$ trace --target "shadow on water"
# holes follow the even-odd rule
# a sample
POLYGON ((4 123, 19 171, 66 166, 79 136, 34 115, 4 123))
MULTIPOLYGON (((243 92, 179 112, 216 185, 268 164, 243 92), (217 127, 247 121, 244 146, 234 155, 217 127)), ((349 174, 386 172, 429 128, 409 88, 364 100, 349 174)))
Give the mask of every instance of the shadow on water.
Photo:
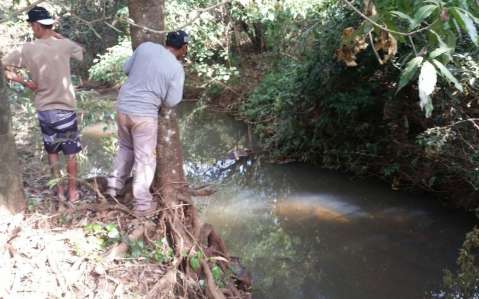
MULTIPOLYGON (((429 292, 440 290, 443 268, 454 268, 456 256, 465 234, 473 225, 472 217, 464 213, 444 209, 433 200, 418 196, 391 191, 387 186, 374 181, 352 180, 349 176, 300 164, 274 165, 252 160, 238 161, 232 158, 231 151, 249 147, 246 127, 224 115, 204 112, 192 112, 192 106, 180 106, 180 124, 187 177, 193 184, 212 183, 218 185, 218 192, 210 198, 197 200, 202 209, 203 217, 220 231, 233 255, 240 256, 254 277, 254 298, 424 298, 429 292)), ((88 154, 98 158, 93 166, 100 172, 108 172, 113 155, 96 141, 99 137, 85 135, 84 141, 88 144, 88 154)), ((101 128, 102 133, 108 132, 106 138, 114 150, 114 138, 108 137, 111 133, 101 128)))

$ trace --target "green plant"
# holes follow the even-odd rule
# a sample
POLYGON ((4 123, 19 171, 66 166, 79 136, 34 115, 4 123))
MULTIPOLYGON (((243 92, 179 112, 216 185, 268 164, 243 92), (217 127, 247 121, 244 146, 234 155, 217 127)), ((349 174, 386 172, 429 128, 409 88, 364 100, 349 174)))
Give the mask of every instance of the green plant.
POLYGON ((160 263, 165 263, 169 262, 173 259, 174 255, 173 249, 169 245, 166 239, 155 240, 152 244, 147 244, 142 240, 135 241, 129 242, 129 250, 131 257, 136 258, 143 258, 154 261, 160 263))
POLYGON ((92 223, 84 226, 83 228, 86 234, 97 238, 98 241, 101 248, 106 248, 112 245, 121 241, 121 235, 116 225, 112 223, 108 224, 96 223, 92 223))
POLYGON ((195 254, 189 257, 189 262, 191 267, 194 271, 198 271, 200 269, 201 265, 201 260, 205 258, 201 252, 196 252, 195 254))
POLYGON ((445 271, 443 279, 444 285, 446 287, 445 298, 479 298, 479 265, 476 259, 479 247, 479 230, 476 226, 472 231, 468 233, 461 249, 457 260, 458 270, 455 274, 448 270, 445 271))
POLYGON ((107 49, 105 53, 98 55, 98 57, 93 60, 93 64, 89 71, 89 75, 91 79, 102 82, 117 85, 115 84, 120 84, 126 80, 126 76, 123 71, 123 65, 126 60, 132 53, 131 45, 131 41, 127 38, 122 38, 117 45, 107 49))
MULTIPOLYGON (((440 0, 396 1, 385 0, 373 1, 368 0, 364 2, 363 22, 355 28, 351 27, 345 29, 342 36, 342 45, 337 52, 337 57, 351 67, 357 65, 356 58, 357 54, 368 47, 372 48, 381 65, 393 59, 401 46, 399 65, 402 69, 397 90, 400 90, 419 74, 417 83, 421 108, 425 111, 426 117, 430 117, 433 110, 432 95, 435 90, 439 75, 444 81, 443 87, 452 84, 458 91, 463 92, 463 86, 447 66, 454 58, 454 51, 461 52, 470 48, 470 44, 479 46, 477 27, 479 20, 476 16, 479 11, 479 5, 476 1, 453 0, 444 1, 440 0), (386 53, 381 58, 380 52, 386 53), (376 37, 373 44, 373 33, 376 37)), ((344 1, 358 14, 362 13, 349 1, 344 1)))

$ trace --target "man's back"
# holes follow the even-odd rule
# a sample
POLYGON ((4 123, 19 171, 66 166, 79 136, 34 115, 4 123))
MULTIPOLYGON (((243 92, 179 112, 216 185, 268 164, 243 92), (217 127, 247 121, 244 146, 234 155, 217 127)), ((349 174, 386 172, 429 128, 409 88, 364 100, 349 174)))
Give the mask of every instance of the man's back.
POLYGON ((70 58, 72 57, 78 60, 82 60, 83 56, 81 47, 67 39, 59 39, 51 37, 44 39, 38 39, 33 42, 25 44, 19 49, 13 51, 6 56, 3 60, 3 64, 26 68, 29 72, 32 79, 38 87, 35 98, 35 105, 38 111, 58 109, 71 110, 75 109, 75 98, 70 72, 70 58))
POLYGON ((179 103, 182 98, 184 79, 184 71, 181 64, 172 53, 161 45, 149 42, 140 45, 129 59, 124 66, 124 71, 128 75, 128 79, 122 87, 119 94, 118 101, 118 111, 132 115, 157 117, 160 106, 165 105, 170 107, 179 103))

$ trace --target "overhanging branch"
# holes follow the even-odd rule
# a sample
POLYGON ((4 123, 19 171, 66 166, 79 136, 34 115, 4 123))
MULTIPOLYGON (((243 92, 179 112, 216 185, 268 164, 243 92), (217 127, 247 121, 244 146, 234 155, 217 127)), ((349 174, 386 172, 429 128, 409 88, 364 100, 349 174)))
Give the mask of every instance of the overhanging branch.
MULTIPOLYGON (((190 20, 186 23, 174 29, 177 30, 183 29, 186 27, 190 25, 201 16, 202 13, 209 11, 227 4, 231 2, 231 0, 228 0, 221 2, 211 6, 193 11, 193 12, 196 16, 190 20)), ((152 33, 161 34, 167 33, 169 31, 163 30, 156 30, 136 23, 132 20, 129 18, 122 18, 120 19, 124 21, 127 23, 132 26, 152 33)))

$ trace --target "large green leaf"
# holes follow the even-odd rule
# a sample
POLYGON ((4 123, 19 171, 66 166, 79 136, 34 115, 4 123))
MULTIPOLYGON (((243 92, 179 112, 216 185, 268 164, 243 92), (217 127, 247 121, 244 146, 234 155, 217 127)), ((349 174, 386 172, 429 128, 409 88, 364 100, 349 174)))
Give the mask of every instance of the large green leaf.
POLYGON ((444 54, 450 54, 454 49, 447 47, 442 47, 442 46, 434 50, 429 54, 429 58, 433 59, 444 54))
POLYGON ((469 17, 469 15, 462 12, 460 12, 461 17, 463 18, 467 33, 468 33, 471 39, 476 46, 479 46, 479 43, 477 30, 476 25, 475 25, 473 20, 469 17))
POLYGON ((417 71, 423 61, 423 57, 419 56, 418 56, 409 61, 405 68, 402 72, 401 75, 397 92, 409 83, 409 81, 413 78, 417 71))
POLYGON ((410 30, 412 30, 419 26, 422 22, 432 14, 439 6, 434 4, 429 4, 423 6, 418 9, 414 16, 414 18, 412 23, 410 27, 410 30))
MULTIPOLYGON (((456 46, 456 38, 454 32, 447 30, 448 31, 440 30, 441 34, 440 34, 433 30, 429 30, 428 32, 436 37, 438 43, 440 48, 446 49, 450 49, 450 51, 442 53, 441 55, 445 55, 446 56, 442 58, 446 59, 442 61, 447 62, 453 60, 452 54, 454 53, 456 46), (443 37, 445 37, 447 41, 444 41, 443 37)), ((438 52, 432 53, 431 52, 432 58, 437 58, 433 56, 437 54, 439 54, 439 49, 438 52)), ((435 49, 433 52, 436 51, 435 49)))
POLYGON ((424 111, 425 109, 426 117, 430 117, 433 109, 432 100, 431 96, 435 88, 437 81, 437 73, 436 69, 433 64, 428 61, 424 61, 422 65, 421 70, 418 81, 418 85, 420 101, 420 106, 424 111))
POLYGON ((447 68, 446 66, 439 61, 435 59, 433 59, 432 62, 436 67, 439 71, 440 75, 444 78, 449 82, 454 84, 454 85, 459 91, 463 92, 463 88, 461 84, 452 74, 447 68))
POLYGON ((474 23, 473 19, 470 18, 469 14, 464 12, 461 8, 454 7, 449 10, 460 28, 468 34, 472 41, 476 46, 479 46, 478 35, 476 27, 474 23))
POLYGON ((479 24, 479 17, 476 17, 476 16, 471 13, 473 12, 460 8, 458 9, 467 15, 477 24, 479 24))

